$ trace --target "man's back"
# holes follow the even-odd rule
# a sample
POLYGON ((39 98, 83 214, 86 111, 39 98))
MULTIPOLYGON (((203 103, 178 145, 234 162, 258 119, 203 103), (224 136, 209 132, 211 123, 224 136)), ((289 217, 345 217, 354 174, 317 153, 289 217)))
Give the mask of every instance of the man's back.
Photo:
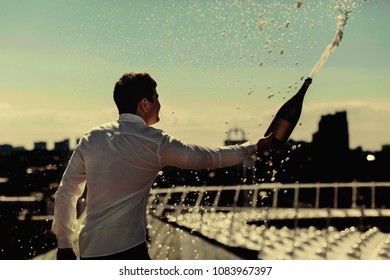
POLYGON ((161 141, 161 131, 147 126, 141 118, 135 115, 125 114, 120 116, 119 121, 106 124, 93 129, 81 139, 78 148, 83 157, 88 185, 87 190, 87 213, 84 227, 81 232, 80 241, 81 250, 86 257, 95 255, 94 248, 98 248, 100 254, 103 249, 101 244, 110 244, 106 249, 108 253, 114 253, 118 250, 136 245, 144 241, 146 224, 145 217, 146 205, 150 187, 161 168, 158 153, 159 141, 161 141), (118 240, 112 243, 112 237, 114 233, 118 240), (118 246, 116 250, 114 243, 118 246))
POLYGON ((149 190, 157 174, 161 169, 160 159, 158 155, 159 143, 164 138, 161 131, 146 125, 143 119, 136 115, 130 114, 121 114, 118 121, 105 124, 93 129, 81 138, 74 152, 61 182, 61 189, 56 195, 56 200, 60 206, 61 199, 65 200, 67 194, 76 195, 82 191, 81 183, 88 182, 86 216, 79 240, 80 244, 80 252, 83 257, 92 257, 111 254, 133 247, 145 241, 146 231, 146 225, 145 212, 149 190))

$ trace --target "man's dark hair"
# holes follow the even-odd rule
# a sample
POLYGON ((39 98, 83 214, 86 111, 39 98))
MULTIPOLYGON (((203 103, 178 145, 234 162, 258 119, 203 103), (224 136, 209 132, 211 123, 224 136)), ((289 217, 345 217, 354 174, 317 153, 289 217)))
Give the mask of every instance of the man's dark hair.
POLYGON ((155 87, 156 88, 157 84, 151 77, 148 73, 132 73, 125 73, 118 81, 115 85, 113 97, 117 107, 120 114, 123 113, 130 113, 135 114, 137 109, 138 103, 144 98, 153 103, 153 96, 155 87))

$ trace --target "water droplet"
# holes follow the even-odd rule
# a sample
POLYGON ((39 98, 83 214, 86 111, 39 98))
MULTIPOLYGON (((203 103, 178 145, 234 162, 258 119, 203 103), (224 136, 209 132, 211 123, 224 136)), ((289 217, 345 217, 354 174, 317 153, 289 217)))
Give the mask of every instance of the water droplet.
POLYGON ((265 29, 266 23, 265 21, 260 21, 259 24, 259 29, 262 31, 265 29))

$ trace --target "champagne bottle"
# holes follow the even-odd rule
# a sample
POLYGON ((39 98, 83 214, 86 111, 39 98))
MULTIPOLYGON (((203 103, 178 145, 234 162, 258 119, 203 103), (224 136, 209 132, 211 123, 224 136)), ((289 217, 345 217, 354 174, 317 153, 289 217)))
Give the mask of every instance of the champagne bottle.
POLYGON ((312 81, 311 77, 307 77, 302 86, 296 94, 282 105, 282 106, 278 111, 275 116, 267 130, 264 136, 268 136, 272 132, 273 132, 275 144, 281 146, 286 143, 299 120, 301 113, 305 94, 312 81))

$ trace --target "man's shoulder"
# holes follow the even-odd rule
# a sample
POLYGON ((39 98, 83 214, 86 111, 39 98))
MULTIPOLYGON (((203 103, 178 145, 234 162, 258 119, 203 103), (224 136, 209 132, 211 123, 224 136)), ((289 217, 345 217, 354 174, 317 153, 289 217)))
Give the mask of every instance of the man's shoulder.
POLYGON ((92 127, 86 131, 83 135, 80 140, 84 139, 88 139, 92 137, 94 137, 100 134, 110 132, 114 132, 115 130, 118 126, 117 122, 113 121, 111 122, 109 122, 92 127))
POLYGON ((83 135, 82 139, 89 139, 102 136, 102 135, 106 136, 109 134, 115 134, 125 136, 129 136, 134 137, 134 136, 142 138, 147 139, 153 142, 161 142, 165 138, 170 138, 170 136, 161 129, 151 126, 136 124, 132 124, 120 125, 117 121, 114 121, 102 124, 101 124, 91 128, 83 135))
POLYGON ((86 133, 86 134, 90 134, 90 133, 106 131, 113 130, 119 126, 117 121, 113 121, 105 123, 104 123, 93 127, 89 129, 86 133))
POLYGON ((143 137, 153 139, 157 141, 159 141, 166 135, 163 131, 163 130, 150 126, 144 126, 139 132, 141 137, 143 137))

